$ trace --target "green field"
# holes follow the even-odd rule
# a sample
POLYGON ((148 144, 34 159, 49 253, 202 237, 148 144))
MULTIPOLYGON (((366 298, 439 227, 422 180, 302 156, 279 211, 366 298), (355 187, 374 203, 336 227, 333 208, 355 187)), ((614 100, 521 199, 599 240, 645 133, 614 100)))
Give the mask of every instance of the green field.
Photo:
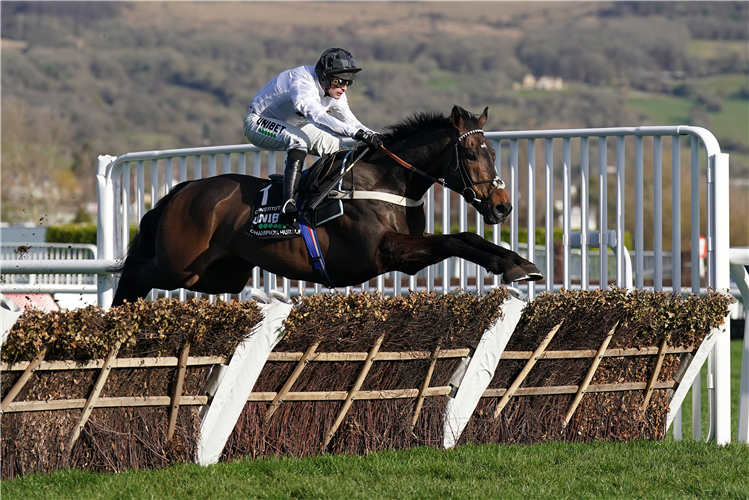
MULTIPOLYGON (((733 176, 745 176, 749 165, 749 100, 739 97, 740 92, 749 92, 749 79, 746 75, 734 74, 727 74, 704 79, 693 83, 698 92, 704 92, 720 100, 720 110, 708 111, 706 115, 709 122, 700 124, 714 134, 723 150, 731 155, 731 170, 733 176)), ((652 125, 693 125, 692 112, 699 104, 697 97, 680 97, 663 94, 650 94, 639 92, 632 92, 627 100, 627 105, 641 114, 648 116, 652 125)))
MULTIPOLYGON (((738 97, 739 92, 749 90, 749 78, 742 74, 726 74, 708 78, 691 83, 697 91, 709 92, 722 99, 722 110, 708 113, 712 123, 711 129, 719 139, 725 134, 727 138, 735 135, 737 140, 745 143, 749 143, 749 101, 738 97)), ((690 123, 690 111, 698 102, 696 97, 681 97, 664 94, 651 94, 639 92, 632 92, 626 103, 631 107, 650 116, 656 125, 681 125, 690 123)))
POLYGON ((690 111, 696 102, 692 99, 683 98, 659 94, 657 95, 638 95, 627 100, 628 105, 637 110, 650 116, 654 124, 666 126, 673 125, 687 125, 690 121, 690 111))
POLYGON ((688 44, 689 51, 701 59, 707 59, 721 56, 725 57, 735 55, 741 57, 745 57, 749 49, 745 41, 707 40, 691 40, 688 44))
POLYGON ((711 130, 718 138, 724 138, 736 143, 742 143, 749 149, 747 134, 749 130, 749 106, 748 101, 740 99, 728 98, 723 101, 723 105, 721 111, 711 114, 712 125, 711 130))
MULTIPOLYGON (((586 444, 548 443, 533 445, 467 445, 446 451, 428 448, 370 454, 366 456, 322 456, 303 459, 283 458, 264 460, 240 460, 208 467, 182 464, 155 471, 129 471, 118 474, 99 474, 76 470, 61 471, 51 474, 35 474, 1 483, 2 497, 8 499, 158 499, 167 498, 216 500, 242 498, 314 499, 485 498, 519 499, 600 498, 712 498, 749 499, 749 446, 736 443, 722 447, 689 439, 676 443, 668 436, 665 442, 642 441, 627 443, 602 442, 586 444)), ((742 342, 731 341, 732 359, 732 437, 736 436, 738 398, 742 342)), ((691 425, 685 421, 684 437, 691 436, 691 425)), ((683 413, 689 415, 690 396, 683 413)), ((704 413, 703 427, 707 425, 704 413)))
MULTIPOLYGON (((744 74, 724 74, 704 79, 698 86, 714 92, 721 97, 729 98, 742 90, 746 90, 749 86, 749 77, 744 74)), ((749 105, 744 100, 744 106, 749 105)))
POLYGON ((178 465, 159 471, 100 475, 76 471, 65 471, 50 475, 37 475, 3 485, 3 497, 17 499, 160 499, 171 498, 215 500, 245 498, 344 499, 453 498, 468 499, 651 498, 703 498, 746 499, 749 495, 746 467, 749 462, 749 446, 735 444, 725 447, 687 441, 678 443, 649 442, 576 444, 553 443, 531 446, 464 446, 452 451, 421 448, 405 452, 384 452, 361 457, 326 456, 304 459, 280 459, 232 462, 204 468, 196 465, 178 465))

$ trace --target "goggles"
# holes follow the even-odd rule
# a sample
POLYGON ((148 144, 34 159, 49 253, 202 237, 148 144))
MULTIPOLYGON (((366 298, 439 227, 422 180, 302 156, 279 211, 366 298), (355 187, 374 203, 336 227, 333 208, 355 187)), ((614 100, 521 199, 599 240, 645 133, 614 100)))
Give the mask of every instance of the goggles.
POLYGON ((330 81, 331 81, 331 84, 337 87, 341 87, 345 86, 350 87, 354 84, 354 80, 348 80, 337 77, 332 77, 330 81))

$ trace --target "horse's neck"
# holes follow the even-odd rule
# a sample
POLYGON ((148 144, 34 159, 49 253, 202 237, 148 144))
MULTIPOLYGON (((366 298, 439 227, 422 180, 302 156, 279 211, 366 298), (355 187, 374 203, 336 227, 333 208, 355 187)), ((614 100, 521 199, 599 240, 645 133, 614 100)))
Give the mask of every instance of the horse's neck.
MULTIPOLYGON (((435 138, 433 132, 430 140, 423 139, 410 148, 407 142, 399 155, 402 159, 410 164, 414 168, 437 180, 445 177, 450 157, 449 145, 451 138, 448 131, 435 138)), ((404 175, 406 196, 413 199, 420 199, 435 182, 431 179, 413 170, 407 170, 404 175)))
POLYGON ((387 148, 390 152, 414 168, 409 168, 401 165, 384 152, 377 153, 375 159, 367 160, 365 168, 359 168, 356 181, 357 189, 381 191, 399 194, 415 200, 421 199, 434 182, 430 177, 438 179, 443 177, 447 170, 451 151, 449 147, 451 140, 450 131, 438 135, 433 131, 418 137, 414 137, 392 145, 387 148), (429 177, 416 173, 414 169, 426 173, 429 177))

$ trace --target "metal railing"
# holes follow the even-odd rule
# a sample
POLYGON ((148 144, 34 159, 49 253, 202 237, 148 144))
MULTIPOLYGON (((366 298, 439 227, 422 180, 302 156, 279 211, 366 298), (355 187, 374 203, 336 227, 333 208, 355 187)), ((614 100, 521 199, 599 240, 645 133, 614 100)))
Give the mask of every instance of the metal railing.
MULTIPOLYGON (((728 214, 728 155, 722 153, 714 135, 701 127, 633 127, 485 133, 497 152, 497 171, 506 182, 514 209, 509 222, 509 248, 521 252, 521 229, 527 230, 526 253, 537 256, 546 280, 523 286, 532 300, 538 290, 554 291, 560 287, 586 289, 613 284, 623 287, 682 290, 700 293, 705 285, 722 291, 729 289, 729 235, 728 214), (707 236, 706 277, 701 278, 698 266, 692 265, 689 283, 682 283, 682 245, 687 242, 691 263, 699 262, 699 236, 707 236), (583 263, 597 257, 598 273, 591 272, 589 265, 577 265, 577 253, 583 263), (625 248, 625 221, 633 241, 632 248, 625 248), (652 277, 647 270, 646 254, 652 252, 652 277), (664 218, 671 216, 671 232, 664 233, 664 218), (540 243, 535 243, 536 227, 544 229, 540 243), (554 229, 561 229, 561 242, 553 242, 554 229), (683 149, 688 151, 689 160, 682 166, 683 149), (574 220, 573 211, 579 208, 580 220, 574 220), (664 157, 670 157, 670 169, 664 166, 664 157), (553 278, 561 265, 560 282, 553 278)), ((99 303, 106 306, 112 302, 116 281, 105 269, 125 254, 130 229, 154 203, 178 182, 231 172, 263 176, 277 172, 284 154, 264 151, 250 145, 222 146, 129 153, 118 157, 99 156, 97 184, 99 198, 97 255, 99 303)), ((468 288, 470 278, 477 291, 500 284, 501 278, 462 260, 447 259, 412 277, 394 273, 346 290, 375 288, 397 294, 418 286, 447 293, 468 288), (449 280, 453 266, 458 268, 458 280, 449 280)), ((723 329, 708 360, 708 378, 710 418, 708 438, 724 444, 730 441, 730 410, 729 333, 723 329)), ((471 230, 483 236, 488 233, 480 216, 469 209, 464 200, 446 189, 432 187, 425 196, 428 232, 451 233, 456 225, 459 231, 471 230)), ((248 285, 269 292, 278 288, 287 295, 294 293, 288 280, 257 269, 248 285)), ((693 391, 693 433, 700 440, 699 379, 693 391)), ((322 286, 297 283, 296 293, 320 292, 322 286)), ((500 245, 500 227, 495 226, 489 239, 500 245)), ((188 294, 182 291, 168 292, 183 298, 188 294)), ((681 435, 676 419, 674 433, 681 435)))
MULTIPOLYGON (((526 142, 525 162, 527 207, 526 226, 529 235, 535 235, 536 219, 536 141, 543 141, 545 190, 543 197, 545 235, 553 234, 555 215, 555 183, 554 142, 562 141, 562 197, 561 201, 563 270, 563 287, 572 287, 571 272, 573 185, 578 188, 581 214, 580 245, 583 262, 587 261, 591 249, 598 247, 601 283, 608 283, 607 247, 614 249, 616 264, 616 285, 626 286, 625 216, 632 217, 632 212, 627 212, 628 202, 634 212, 634 287, 642 289, 645 285, 644 261, 646 226, 652 230, 654 265, 652 289, 663 290, 664 240, 670 243, 673 269, 681 270, 682 220, 682 136, 690 136, 689 186, 691 195, 687 198, 692 263, 699 262, 699 238, 703 233, 707 239, 707 286, 720 290, 730 289, 729 260, 729 196, 728 155, 722 153, 715 137, 702 127, 640 127, 487 133, 487 138, 494 140, 498 161, 502 160, 501 145, 509 142, 509 186, 512 204, 518 207, 521 172, 520 141, 526 142), (663 234, 664 207, 663 167, 664 137, 671 141, 671 235, 663 234), (652 226, 645 221, 645 138, 652 138, 652 196, 648 196, 648 203, 652 203, 652 226), (591 241, 590 210, 594 197, 598 202, 598 241, 591 241), (594 147, 596 151, 597 197, 591 195, 590 155, 594 147), (613 188, 614 222, 609 222, 609 172, 614 176, 613 188), (614 164, 610 167, 608 149, 610 141, 615 141, 614 164), (706 159, 705 170, 701 169, 700 145, 704 146, 706 159), (626 155, 627 139, 634 144, 634 155, 626 155), (578 148, 573 167, 573 145, 578 148), (627 176, 628 166, 634 169, 634 175, 627 176), (701 216, 705 213, 705 227, 701 228, 701 216), (573 176, 580 180, 573 184, 573 176)), ((723 328, 708 359, 708 403, 710 419, 708 438, 720 443, 730 442, 730 334, 723 328)), ((693 385, 693 437, 700 440, 700 382, 698 377, 693 385)), ((554 276, 553 239, 546 237, 544 246, 547 257, 545 276, 554 276)), ((519 210, 513 210, 511 225, 511 248, 518 249, 519 210)), ((693 265, 691 271, 691 291, 700 293, 701 283, 698 266, 693 265)), ((579 287, 586 290, 589 286, 588 266, 582 266, 579 287)), ((681 272, 672 273, 672 290, 682 290, 681 272)), ((679 440, 681 431, 680 414, 674 422, 674 434, 679 440)), ((535 254, 535 241, 528 237, 528 252, 535 254)), ((528 286, 529 297, 533 297, 537 285, 531 282, 528 286)), ((545 290, 554 291, 554 280, 547 280, 545 290)), ((500 177, 505 173, 499 164, 500 177)))
POLYGON ((3 266, 0 272, 0 293, 56 293, 60 292, 81 293, 95 293, 97 289, 97 279, 96 275, 102 263, 96 260, 97 249, 95 245, 87 244, 47 243, 35 243, 31 244, 8 242, 3 242, 0 248, 0 258, 3 266))
MULTIPOLYGON (((579 243, 582 260, 587 262, 591 252, 598 248, 600 283, 608 284, 608 248, 613 249, 616 265, 615 285, 626 286, 625 212, 629 202, 634 212, 634 287, 643 288, 645 283, 645 138, 652 141, 652 227, 654 264, 653 290, 663 289, 664 238, 669 236, 674 268, 681 269, 682 219, 682 136, 690 136, 689 215, 692 262, 699 262, 699 236, 707 236, 707 285, 717 289, 729 289, 728 250, 729 233, 727 219, 716 214, 728 212, 728 156, 722 153, 713 135, 700 127, 629 127, 615 128, 485 133, 497 152, 497 165, 500 176, 507 178, 513 210, 510 225, 510 248, 519 251, 522 204, 528 237, 528 254, 534 255, 538 204, 546 236, 544 241, 546 290, 554 291, 554 231, 556 215, 554 181, 561 169, 562 287, 572 288, 572 231, 573 185, 577 187, 581 216, 579 243), (663 138, 671 140, 671 235, 663 235, 663 138), (537 167, 537 143, 543 142, 543 163, 544 195, 536 197, 537 167), (613 224, 609 220, 609 141, 615 142, 613 158, 613 224), (588 223, 594 198, 598 200, 598 242, 591 241, 594 234, 588 223), (597 152, 597 197, 591 196, 591 148, 597 152), (562 141, 561 166, 554 162, 555 144, 562 141), (707 161, 704 170, 700 167, 700 144, 704 147, 707 161), (634 142, 634 154, 627 163, 626 142, 634 142), (524 164, 521 168, 521 141, 525 141, 524 164), (634 178, 628 181, 627 170, 633 162, 634 178), (704 229, 700 224, 703 211, 706 215, 704 229), (503 145, 509 145, 509 155, 503 154, 503 145), (573 168, 573 147, 578 150, 573 168)), ((208 159, 208 176, 217 174, 219 157, 222 171, 265 175, 276 172, 277 154, 246 145, 126 154, 118 158, 101 157, 99 165, 100 227, 99 258, 114 259, 122 255, 129 225, 129 207, 133 199, 136 219, 144 212, 146 195, 145 162, 149 162, 151 201, 158 199, 162 184, 165 193, 174 183, 173 167, 177 160, 177 182, 188 179, 188 159, 192 159, 193 179, 204 176, 203 157, 208 159), (162 161, 163 165, 163 185, 159 180, 159 169, 151 164, 162 161), (130 170, 134 164, 135 189, 131 190, 130 170), (252 154, 252 172, 247 171, 247 154, 252 154), (261 155, 268 155, 263 169, 261 155), (115 207, 119 207, 120 216, 116 218, 115 207)), ((730 441, 730 412, 729 333, 723 331, 708 362, 709 405, 711 418, 709 438, 721 443, 730 441)), ((427 232, 434 232, 435 222, 441 218, 442 233, 450 233, 455 217, 450 204, 457 205, 457 224, 460 231, 468 229, 469 216, 466 203, 443 188, 439 190, 432 188, 426 196, 427 232)), ((468 286, 467 263, 461 261, 457 286, 442 278, 441 290, 447 292, 468 286)), ((106 276, 99 292, 103 303, 110 301, 114 283, 106 276)), ((691 291, 699 293, 701 282, 698 267, 692 266, 691 291)), ((425 288, 435 289, 436 266, 426 269, 425 288)), ((582 266, 578 286, 586 290, 590 285, 588 266, 582 266)), ((392 293, 402 293, 402 279, 399 273, 393 273, 392 293)), ((681 272, 673 274, 671 285, 674 290, 682 289, 681 272)), ((266 273, 263 277, 265 289, 275 288, 276 278, 266 273)), ((486 282, 481 270, 477 270, 476 288, 480 291, 486 282)), ((484 235, 484 225, 475 214, 475 232, 484 235)), ((450 275, 449 260, 440 264, 443 278, 450 275)), ((533 299, 538 284, 528 283, 528 296, 533 299)), ((377 289, 384 289, 385 279, 382 275, 376 279, 377 289)), ((409 277, 407 286, 415 289, 418 277, 409 277)), ((500 243, 500 230, 491 232, 494 243, 500 243)), ((253 285, 257 287, 260 280, 259 271, 253 276, 253 285)), ((499 285, 500 276, 492 276, 490 285, 499 285)), ((283 292, 289 292, 289 281, 282 280, 283 292)), ((306 293, 306 284, 299 283, 298 293, 306 293)))

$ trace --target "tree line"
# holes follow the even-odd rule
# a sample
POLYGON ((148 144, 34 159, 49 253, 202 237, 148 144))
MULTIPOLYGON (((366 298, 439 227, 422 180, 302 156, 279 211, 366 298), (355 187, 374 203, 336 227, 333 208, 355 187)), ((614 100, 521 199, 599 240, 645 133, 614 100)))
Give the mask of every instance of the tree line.
MULTIPOLYGON (((178 27, 135 26, 122 20, 136 5, 124 2, 2 2, 3 220, 26 220, 29 203, 39 207, 36 215, 64 206, 71 210, 93 199, 94 156, 98 154, 121 154, 130 151, 245 142, 240 122, 255 92, 277 72, 297 65, 314 63, 331 41, 327 31, 313 25, 293 36, 255 35, 212 29, 188 33, 178 27), (62 187, 58 196, 41 195, 27 186, 30 176, 46 176, 62 187)), ((437 31, 432 35, 362 36, 342 25, 339 32, 364 71, 349 96, 358 118, 374 128, 382 128, 415 111, 434 110, 448 112, 453 103, 479 111, 490 105, 489 129, 541 128, 551 123, 579 127, 638 125, 643 117, 627 107, 622 87, 702 99, 706 106, 720 106, 720 99, 695 89, 685 81, 715 74, 749 72, 749 57, 718 53, 708 58, 694 58, 689 43, 699 40, 749 41, 749 6, 744 2, 617 2, 600 5, 593 17, 550 17, 544 29, 529 29, 521 12, 502 24, 519 29, 523 36, 468 36, 437 31), (563 93, 516 92, 513 87, 526 73, 563 77, 567 88, 563 93), (663 83, 661 72, 681 75, 679 81, 663 83)))

